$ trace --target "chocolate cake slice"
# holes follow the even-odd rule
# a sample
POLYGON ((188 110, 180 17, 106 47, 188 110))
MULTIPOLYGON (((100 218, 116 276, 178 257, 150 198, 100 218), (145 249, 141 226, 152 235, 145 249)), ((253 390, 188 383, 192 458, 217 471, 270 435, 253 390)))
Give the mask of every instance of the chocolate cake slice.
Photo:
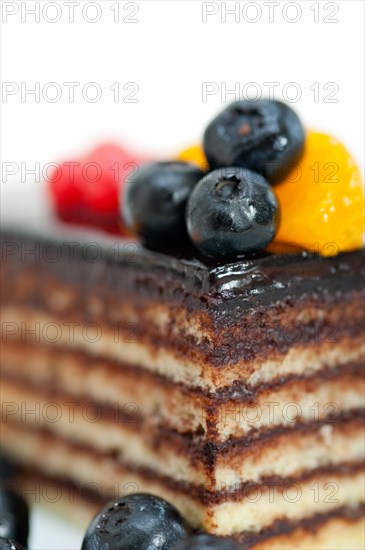
POLYGON ((103 501, 129 491, 149 491, 172 502, 196 529, 232 537, 252 548, 362 548, 364 527, 364 250, 360 250, 325 259, 312 254, 276 255, 264 253, 231 262, 214 262, 189 253, 150 252, 137 243, 54 222, 38 195, 23 199, 28 211, 12 207, 10 192, 2 225, 2 355, 1 378, 2 408, 2 450, 20 465, 23 488, 58 484, 60 497, 51 504, 86 520, 103 501))

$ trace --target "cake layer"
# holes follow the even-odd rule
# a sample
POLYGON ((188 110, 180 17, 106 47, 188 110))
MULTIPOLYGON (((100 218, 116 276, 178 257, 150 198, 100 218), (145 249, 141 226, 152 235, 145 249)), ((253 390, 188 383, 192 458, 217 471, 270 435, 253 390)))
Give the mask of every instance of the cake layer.
POLYGON ((341 411, 357 410, 365 407, 365 373, 363 364, 348 364, 314 373, 309 369, 305 376, 290 376, 269 384, 249 387, 236 383, 228 390, 211 393, 185 387, 148 371, 122 365, 116 362, 72 351, 22 343, 4 343, 2 347, 2 376, 38 387, 44 390, 68 395, 68 400, 92 401, 103 407, 111 409, 114 416, 117 410, 136 420, 143 416, 153 424, 185 434, 194 434, 195 438, 205 439, 219 443, 231 439, 239 438, 265 428, 271 429, 277 426, 292 426, 297 422, 330 421, 341 411))
MULTIPOLYGON (((2 404, 2 423, 19 422, 24 426, 44 428, 55 435, 109 454, 117 460, 154 470, 160 474, 176 480, 219 491, 222 487, 231 488, 246 482, 257 481, 275 476, 285 477, 299 475, 305 471, 327 465, 350 461, 359 461, 365 457, 365 438, 363 408, 345 411, 339 407, 337 414, 330 419, 312 420, 306 423, 289 424, 286 428, 276 429, 272 427, 262 428, 256 434, 216 445, 211 441, 206 442, 197 436, 181 435, 164 426, 156 425, 151 417, 139 417, 137 403, 111 408, 101 407, 97 402, 81 400, 69 395, 45 391, 20 381, 2 377, 1 382, 2 404)), ((338 391, 339 398, 345 382, 340 380, 338 391)))
POLYGON ((61 479, 65 478, 78 484, 81 489, 92 486, 106 498, 115 498, 116 490, 123 491, 127 485, 137 491, 145 491, 157 494, 175 504, 186 518, 196 527, 221 535, 258 534, 264 529, 273 528, 279 520, 296 523, 317 514, 329 513, 344 507, 355 507, 364 501, 364 489, 365 479, 363 462, 319 469, 302 477, 283 480, 274 480, 261 484, 252 483, 232 492, 221 492, 217 501, 217 495, 192 491, 191 486, 175 483, 168 479, 143 471, 132 470, 114 460, 109 456, 71 445, 65 441, 38 430, 30 430, 15 424, 6 423, 2 427, 5 451, 20 463, 37 469, 46 475, 61 479))
MULTIPOLYGON (((125 340, 115 333, 114 329, 104 327, 93 321, 82 323, 73 320, 66 316, 49 316, 41 310, 5 305, 1 309, 3 342, 21 342, 31 344, 42 343, 57 349, 64 348, 79 350, 89 355, 140 367, 165 377, 174 382, 211 392, 229 388, 234 384, 241 383, 249 387, 253 387, 273 381, 278 381, 281 377, 306 375, 349 363, 360 363, 364 360, 365 352, 363 332, 364 324, 360 321, 354 324, 351 318, 346 319, 346 323, 338 323, 351 326, 352 336, 338 334, 332 338, 322 341, 313 336, 313 342, 304 344, 294 342, 286 352, 279 353, 274 344, 267 348, 257 334, 255 338, 256 346, 260 341, 260 349, 264 356, 252 359, 244 354, 237 359, 235 363, 215 368, 209 362, 209 356, 199 356, 193 342, 185 339, 184 350, 167 348, 162 341, 146 343, 135 339, 125 340)), ((354 298, 357 309, 362 303, 354 298)), ((342 322, 344 313, 339 305, 339 316, 342 312, 342 322)), ((318 309, 317 316, 322 315, 318 309)))
MULTIPOLYGON (((365 521, 364 516, 365 510, 361 507, 350 506, 333 510, 329 513, 318 514, 294 524, 286 522, 277 522, 274 528, 264 530, 258 534, 239 533, 235 538, 240 540, 247 550, 329 550, 363 550, 365 543, 365 521)), ((91 520, 105 503, 96 490, 95 494, 90 490, 82 490, 77 484, 64 480, 42 476, 34 471, 19 471, 17 488, 25 497, 45 506, 53 513, 61 514, 66 518, 80 526, 86 528, 91 520)), ((134 491, 133 486, 125 487, 126 493, 134 491)))
MULTIPOLYGON (((135 243, 45 222, 35 216, 35 233, 9 226, 2 236, 2 340, 6 345, 2 382, 3 406, 2 440, 6 452, 22 464, 60 481, 67 478, 83 491, 92 489, 103 500, 127 489, 152 492, 174 503, 194 526, 211 532, 234 536, 247 545, 264 547, 276 538, 279 546, 300 531, 315 538, 315 524, 323 537, 315 539, 319 545, 334 534, 324 531, 329 521, 358 526, 359 505, 364 502, 364 400, 361 364, 364 357, 364 250, 325 259, 304 252, 291 257, 265 254, 224 264, 193 256, 191 251, 159 253, 146 251, 135 243), (29 363, 24 366, 23 361, 29 352, 29 363), (117 403, 117 419, 112 402, 117 403)), ((348 530, 350 542, 354 531, 348 530)))
MULTIPOLYGON (((251 304, 246 307, 238 306, 225 316, 220 310, 192 311, 185 307, 148 300, 143 302, 132 294, 119 296, 115 299, 104 302, 97 292, 83 293, 83 286, 69 287, 57 279, 51 279, 40 294, 37 273, 13 271, 5 264, 4 284, 9 290, 2 301, 5 306, 8 302, 6 296, 11 295, 10 306, 24 308, 45 317, 64 325, 61 337, 80 337, 76 328, 94 324, 103 333, 113 335, 114 343, 121 344, 139 343, 148 348, 157 344, 169 352, 174 352, 177 357, 183 355, 192 362, 203 360, 213 366, 235 365, 243 356, 248 360, 263 361, 268 351, 284 354, 294 345, 314 344, 320 342, 336 342, 339 337, 355 335, 361 333, 364 314, 360 306, 364 296, 355 289, 337 296, 326 293, 321 294, 299 295, 292 301, 277 303, 265 308, 251 304), (345 318, 351 321, 351 325, 338 323, 345 318)), ((95 332, 84 330, 84 339, 92 342, 95 332)), ((47 328, 41 328, 41 335, 52 338, 47 328)))
MULTIPOLYGON (((329 513, 318 514, 294 524, 286 522, 277 522, 274 529, 267 529, 258 534, 241 533, 236 536, 244 545, 247 550, 329 550, 363 550, 365 543, 365 521, 364 516, 365 510, 361 507, 351 506, 333 510, 329 513)), ((53 513, 61 514, 69 520, 86 529, 90 521, 105 503, 98 491, 82 490, 78 485, 66 480, 42 476, 35 471, 23 470, 18 473, 17 489, 27 498, 37 503, 41 503, 53 513)), ((134 491, 133 486, 125 487, 126 493, 134 491)))
POLYGON ((69 230, 71 240, 65 240, 64 229, 51 227, 42 237, 3 235, 3 299, 6 339, 14 335, 32 342, 38 329, 41 339, 86 350, 90 354, 97 354, 153 370, 170 377, 175 381, 211 389, 230 386, 236 379, 251 385, 303 369, 304 362, 313 369, 320 368, 328 358, 322 352, 336 354, 337 343, 347 339, 348 347, 356 352, 363 332, 364 320, 362 272, 365 254, 359 251, 325 259, 306 254, 299 256, 265 256, 224 265, 212 265, 190 257, 182 258, 146 251, 122 240, 106 241, 90 234, 69 230), (91 260, 84 252, 92 246, 101 253, 91 260), (22 322, 26 330, 33 330, 33 335, 24 336, 22 322), (113 245, 123 250, 116 255, 113 245), (49 250, 57 253, 52 261, 49 250))

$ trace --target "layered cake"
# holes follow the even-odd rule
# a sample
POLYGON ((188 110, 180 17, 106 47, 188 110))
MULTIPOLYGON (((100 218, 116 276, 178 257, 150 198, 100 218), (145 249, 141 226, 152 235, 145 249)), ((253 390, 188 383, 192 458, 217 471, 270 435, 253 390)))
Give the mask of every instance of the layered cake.
POLYGON ((363 548, 364 524, 364 250, 356 250, 326 257, 300 249, 294 254, 275 254, 260 250, 241 257, 218 258, 181 246, 152 251, 138 241, 57 222, 44 203, 44 191, 25 190, 24 210, 17 206, 18 194, 9 190, 2 226, 2 356, 1 377, 2 411, 2 451, 19 465, 19 478, 24 490, 31 494, 35 486, 48 505, 70 513, 78 521, 88 521, 103 502, 131 492, 148 492, 172 502, 195 530, 232 537, 247 548, 363 548), (57 487, 57 498, 46 495, 48 487, 57 487))

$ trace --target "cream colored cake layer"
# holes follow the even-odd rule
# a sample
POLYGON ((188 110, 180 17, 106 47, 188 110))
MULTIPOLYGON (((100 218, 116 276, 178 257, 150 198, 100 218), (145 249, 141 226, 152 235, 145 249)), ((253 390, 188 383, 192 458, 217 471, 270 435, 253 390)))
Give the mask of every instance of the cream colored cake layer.
POLYGON ((361 409, 365 407, 365 376, 344 371, 336 377, 322 380, 311 377, 300 380, 292 380, 272 388, 261 388, 255 402, 251 403, 230 400, 220 404, 198 392, 189 391, 178 385, 167 383, 144 370, 122 369, 119 365, 66 350, 60 350, 39 345, 7 344, 2 345, 2 374, 37 386, 42 386, 52 391, 68 395, 77 401, 81 399, 102 403, 122 412, 143 416, 152 424, 160 424, 182 433, 193 432, 208 434, 209 427, 214 426, 214 433, 208 435, 218 441, 224 441, 231 437, 239 438, 259 429, 281 426, 291 427, 297 422, 329 420, 342 411, 361 409))
POLYGON ((115 331, 102 327, 89 327, 44 314, 23 308, 7 306, 2 308, 2 331, 7 326, 7 333, 3 337, 3 342, 14 340, 36 344, 41 342, 58 347, 81 350, 93 356, 101 356, 128 364, 139 366, 161 375, 175 382, 180 382, 191 387, 198 387, 209 390, 230 386, 236 381, 241 381, 252 387, 287 375, 309 375, 329 367, 335 367, 351 363, 360 363, 365 355, 364 336, 337 338, 335 344, 331 341, 314 342, 306 345, 294 343, 286 353, 258 361, 248 361, 244 357, 235 363, 222 368, 213 367, 197 357, 195 362, 175 353, 171 349, 134 341, 125 342, 121 336, 116 337, 115 331))
MULTIPOLYGON (((339 517, 329 518, 324 518, 322 523, 316 525, 316 529, 305 529, 301 527, 294 528, 292 532, 282 535, 273 536, 260 543, 250 546, 250 550, 363 550, 365 546, 365 519, 351 520, 339 517)), ((102 504, 89 499, 75 491, 71 492, 60 483, 56 488, 57 499, 47 500, 47 480, 33 475, 23 475, 19 481, 20 489, 25 491, 27 486, 39 488, 37 493, 32 492, 27 496, 39 503, 39 495, 43 496, 41 504, 54 514, 61 515, 81 528, 86 529, 90 521, 101 508, 102 504)), ((52 480, 53 488, 56 482, 52 480)))
MULTIPOLYGON (((63 282, 51 269, 47 274, 47 266, 43 266, 37 275, 31 265, 23 265, 10 275, 7 282, 7 265, 4 264, 4 280, 9 286, 12 295, 25 304, 39 301, 39 276, 42 276, 42 305, 49 315, 70 320, 75 312, 75 302, 79 307, 74 320, 80 322, 84 317, 78 313, 83 311, 91 321, 96 323, 105 318, 108 325, 118 325, 123 335, 131 335, 130 324, 137 326, 147 326, 151 334, 159 335, 162 341, 181 337, 189 339, 194 347, 206 341, 213 346, 217 346, 217 330, 213 316, 204 311, 186 309, 184 305, 171 301, 167 303, 160 300, 143 298, 143 307, 132 294, 122 297, 110 294, 108 299, 102 298, 97 292, 85 293, 79 285, 63 282)), ((316 335, 320 340, 337 338, 336 328, 346 318, 358 323, 364 316, 358 301, 362 299, 359 291, 350 298, 333 303, 329 309, 320 300, 316 301, 312 296, 297 304, 288 304, 284 307, 273 305, 275 324, 281 331, 281 335, 285 339, 288 329, 308 325, 317 321, 325 321, 329 330, 316 335)), ((218 340, 225 342, 226 336, 235 332, 241 340, 247 308, 242 308, 242 320, 237 320, 237 324, 224 325, 220 327, 218 340)))
POLYGON ((205 466, 202 458, 197 458, 196 454, 189 454, 189 439, 183 444, 178 437, 176 444, 150 425, 148 420, 143 424, 119 422, 118 416, 108 419, 102 418, 100 408, 93 403, 72 402, 68 397, 61 398, 56 395, 49 395, 34 391, 7 379, 1 379, 2 422, 20 422, 23 427, 44 428, 55 435, 76 443, 81 444, 105 453, 113 453, 117 459, 133 465, 148 468, 176 480, 204 486, 213 490, 235 487, 244 482, 259 481, 264 478, 275 476, 284 477, 298 475, 304 471, 331 464, 338 464, 348 461, 359 461, 365 458, 365 435, 364 424, 357 420, 314 426, 312 431, 294 431, 277 435, 240 448, 236 448, 217 454, 214 465, 205 466))
POLYGON ((191 490, 183 491, 177 490, 165 483, 160 482, 154 477, 146 477, 136 472, 129 471, 112 459, 74 448, 63 441, 40 432, 27 429, 14 424, 7 423, 2 426, 5 453, 15 457, 17 461, 37 469, 47 476, 65 478, 75 481, 81 489, 92 484, 100 489, 105 495, 116 496, 116 483, 122 488, 131 483, 134 490, 152 492, 175 504, 184 516, 195 526, 217 534, 226 535, 237 534, 243 531, 256 533, 271 526, 278 519, 296 522, 320 513, 328 513, 341 507, 355 505, 364 502, 365 476, 363 472, 318 474, 297 482, 269 488, 257 484, 240 492, 236 492, 219 503, 204 504, 192 494, 191 490))

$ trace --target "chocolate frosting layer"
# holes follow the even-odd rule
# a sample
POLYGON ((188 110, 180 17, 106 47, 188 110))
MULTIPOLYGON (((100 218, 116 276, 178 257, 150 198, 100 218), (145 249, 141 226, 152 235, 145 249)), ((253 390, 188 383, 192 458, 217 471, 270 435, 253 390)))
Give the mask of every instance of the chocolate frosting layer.
POLYGON ((7 206, 2 215, 2 259, 7 260, 16 257, 24 262, 38 261, 56 269, 58 276, 70 282, 88 281, 102 272, 106 284, 110 284, 117 293, 121 286, 143 292, 148 292, 163 299, 183 300, 196 307, 211 306, 229 308, 242 304, 263 305, 307 293, 338 292, 362 288, 365 274, 365 251, 361 250, 327 258, 305 252, 288 255, 277 255, 262 253, 226 262, 216 262, 200 256, 193 249, 156 252, 145 249, 135 241, 105 234, 101 231, 85 229, 56 221, 48 202, 45 189, 23 186, 19 195, 19 189, 8 187, 4 193, 7 206))

